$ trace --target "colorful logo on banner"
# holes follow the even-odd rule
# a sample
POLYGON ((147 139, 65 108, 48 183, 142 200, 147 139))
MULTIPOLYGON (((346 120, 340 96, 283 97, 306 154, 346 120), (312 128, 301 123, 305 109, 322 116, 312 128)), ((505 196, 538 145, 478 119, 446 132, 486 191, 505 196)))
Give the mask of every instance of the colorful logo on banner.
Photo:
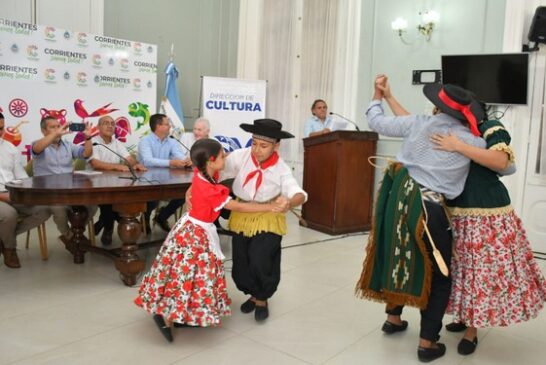
POLYGON ((118 110, 114 108, 109 108, 112 103, 109 103, 95 110, 89 114, 83 104, 83 100, 77 98, 74 102, 74 109, 77 115, 84 120, 88 118, 94 117, 98 117, 106 115, 118 110))
POLYGON ((133 42, 133 51, 135 55, 141 55, 142 51, 142 44, 139 42, 133 42))
POLYGON ((71 37, 71 33, 69 31, 65 31, 63 34, 63 37, 67 40, 69 40, 71 37))
POLYGON ((79 32, 77 35, 77 41, 79 46, 83 47, 87 47, 88 45, 87 34, 82 32, 79 32))
POLYGON ((128 70, 129 64, 129 60, 126 58, 122 58, 120 61, 121 72, 122 71, 123 71, 127 72, 128 70))
POLYGON ((8 106, 8 108, 12 116, 19 118, 23 117, 27 114, 28 110, 28 105, 26 101, 22 99, 18 98, 16 98, 11 100, 8 106))
POLYGON ((143 127, 148 125, 151 115, 149 111, 149 106, 140 102, 134 102, 129 105, 128 110, 129 115, 136 118, 143 118, 137 121, 137 126, 136 131, 143 127))
POLYGON ((141 85, 141 79, 137 78, 133 79, 133 86, 135 91, 140 91, 141 85))
POLYGON ((41 119, 47 116, 47 117, 51 117, 56 119, 60 122, 61 126, 66 124, 66 118, 67 112, 64 108, 59 110, 42 108, 40 110, 40 117, 41 119))
MULTIPOLYGON (((11 143, 15 146, 17 147, 22 141, 22 135, 19 129, 19 127, 23 124, 30 123, 27 121, 23 120, 16 124, 15 126, 11 127, 6 127, 3 135, 2 138, 3 139, 11 143)), ((1 107, 0 110, 1 112, 1 107)))
POLYGON ((92 56, 92 60, 93 66, 95 68, 101 69, 102 68, 101 63, 102 65, 102 59, 100 54, 95 54, 92 56))
POLYGON ((56 30, 54 27, 48 26, 49 27, 45 27, 44 30, 45 40, 50 41, 56 41, 56 33, 55 35, 56 30))
POLYGON ((44 71, 44 77, 46 82, 54 83, 56 78, 55 73, 57 71, 53 70, 55 69, 49 68, 45 70, 44 71))
POLYGON ((79 86, 83 86, 83 87, 87 86, 87 74, 84 72, 78 72, 76 77, 77 81, 77 85, 79 86))
POLYGON ((27 47, 27 59, 35 61, 37 61, 39 60, 38 53, 38 47, 35 45, 30 45, 28 46, 27 47))

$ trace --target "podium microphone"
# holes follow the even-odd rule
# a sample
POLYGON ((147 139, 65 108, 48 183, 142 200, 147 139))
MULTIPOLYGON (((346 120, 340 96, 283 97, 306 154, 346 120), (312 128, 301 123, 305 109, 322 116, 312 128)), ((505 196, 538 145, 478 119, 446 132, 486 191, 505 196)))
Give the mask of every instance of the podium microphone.
POLYGON ((335 115, 343 119, 353 125, 354 125, 357 131, 361 131, 360 130, 357 124, 353 121, 337 113, 333 112, 329 112, 330 115, 335 115))
POLYGON ((119 178, 125 179, 129 179, 135 181, 139 180, 139 177, 137 176, 135 171, 128 160, 123 156, 113 150, 107 146, 101 143, 95 142, 93 142, 92 146, 101 146, 107 149, 113 153, 121 159, 126 162, 132 177, 128 177, 120 176, 119 178))
POLYGON ((169 139, 170 138, 174 140, 180 144, 184 149, 188 151, 189 154, 190 150, 185 144, 184 144, 179 140, 172 135, 169 135, 169 139))

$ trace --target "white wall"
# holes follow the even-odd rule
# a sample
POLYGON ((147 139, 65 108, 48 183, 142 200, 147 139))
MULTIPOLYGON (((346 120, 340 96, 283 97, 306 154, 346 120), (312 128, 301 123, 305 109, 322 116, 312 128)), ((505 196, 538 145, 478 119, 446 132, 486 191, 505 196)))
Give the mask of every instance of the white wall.
POLYGON ((103 34, 104 9, 103 11, 104 0, 0 0, 1 17, 30 23, 34 22, 41 25, 49 25, 70 30, 86 32, 97 34, 103 34))
POLYGON ((8 19, 15 20, 22 22, 31 23, 32 21, 32 0, 0 0, 0 8, 2 11, 0 17, 8 19))
MULTIPOLYGON (((412 113, 427 113, 431 111, 431 105, 422 94, 422 85, 412 85, 412 70, 441 69, 441 54, 500 53, 503 49, 503 41, 505 10, 505 0, 474 0, 440 1, 415 0, 411 1, 397 0, 362 0, 360 60, 358 97, 356 114, 363 125, 366 125, 364 114, 371 98, 373 88, 372 83, 376 74, 384 73, 389 76, 393 92, 402 104, 412 113), (429 42, 417 33, 416 27, 420 20, 419 11, 436 10, 440 15, 440 20, 429 42), (398 17, 404 17, 408 22, 407 34, 405 38, 409 44, 404 44, 391 28, 391 22, 398 17)), ((382 137, 378 144, 377 154, 392 157, 399 151, 401 143, 397 140, 382 137)), ((376 184, 381 171, 376 169, 376 184)))
POLYGON ((153 1, 141 0, 107 0, 105 4, 105 18, 104 35, 125 39, 137 40, 158 45, 158 98, 163 95, 165 82, 164 69, 169 60, 171 44, 174 44, 174 61, 179 71, 178 87, 180 91, 186 122, 186 126, 199 116, 199 107, 201 83, 201 76, 236 77, 239 15, 239 0, 157 0, 153 1))

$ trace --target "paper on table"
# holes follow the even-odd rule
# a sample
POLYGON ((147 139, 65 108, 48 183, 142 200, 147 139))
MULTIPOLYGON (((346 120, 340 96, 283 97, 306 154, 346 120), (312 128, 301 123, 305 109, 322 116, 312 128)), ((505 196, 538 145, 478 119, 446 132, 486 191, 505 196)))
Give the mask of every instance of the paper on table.
POLYGON ((86 175, 98 175, 103 173, 101 171, 89 170, 77 170, 73 172, 75 173, 73 174, 86 175))
POLYGON ((347 128, 348 123, 336 121, 333 121, 330 128, 331 131, 346 130, 347 128))

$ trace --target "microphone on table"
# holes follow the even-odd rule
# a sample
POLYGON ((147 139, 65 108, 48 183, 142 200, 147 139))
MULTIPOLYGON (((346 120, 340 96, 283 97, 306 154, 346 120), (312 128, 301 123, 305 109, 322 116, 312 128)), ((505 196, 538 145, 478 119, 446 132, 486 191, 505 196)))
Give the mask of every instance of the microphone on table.
POLYGON ((134 181, 139 180, 139 177, 137 176, 135 171, 128 160, 126 158, 110 148, 106 145, 101 143, 95 142, 93 142, 92 146, 101 146, 107 149, 113 153, 125 162, 126 162, 132 177, 127 177, 121 176, 118 178, 129 179, 134 181))
MULTIPOLYGON (((169 136, 169 138, 175 140, 177 142, 188 151, 188 155, 190 154, 190 150, 184 143, 174 136, 170 135, 172 136, 169 136)), ((188 168, 191 166, 186 166, 186 168, 188 168)))
POLYGON ((354 125, 357 131, 361 131, 360 130, 357 124, 353 121, 337 113, 333 112, 329 112, 330 115, 335 115, 343 119, 353 125, 354 125))

